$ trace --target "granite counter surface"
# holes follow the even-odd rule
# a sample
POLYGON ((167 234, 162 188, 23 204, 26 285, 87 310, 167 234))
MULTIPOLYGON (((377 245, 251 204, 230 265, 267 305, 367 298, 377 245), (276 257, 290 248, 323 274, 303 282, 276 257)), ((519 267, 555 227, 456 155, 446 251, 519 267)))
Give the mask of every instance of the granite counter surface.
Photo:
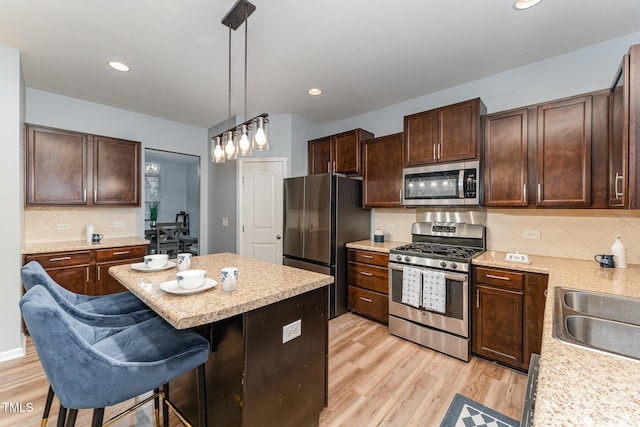
POLYGON ((634 360, 594 351, 562 342, 552 338, 554 288, 558 286, 635 297, 640 297, 640 265, 631 265, 626 269, 603 269, 594 261, 537 256, 530 256, 531 264, 522 264, 503 261, 507 253, 488 251, 473 260, 472 264, 549 274, 548 294, 545 309, 543 334, 534 422, 534 426, 637 426, 640 421, 640 362, 634 360))
POLYGON ((120 247, 142 245, 147 245, 151 242, 146 239, 135 237, 104 238, 98 243, 89 243, 84 240, 61 241, 49 242, 27 243, 22 245, 22 255, 31 255, 56 252, 77 251, 82 250, 105 249, 120 247))
POLYGON ((388 254, 391 249, 404 245, 408 244, 408 242, 399 242, 391 241, 379 242, 375 242, 372 240, 363 240, 361 241, 350 242, 346 244, 347 248, 366 250, 377 252, 386 253, 388 254))
POLYGON ((253 310, 333 283, 334 279, 330 276, 281 265, 273 264, 229 253, 222 253, 210 255, 192 257, 191 269, 207 270, 207 277, 219 282, 216 287, 191 295, 179 295, 168 293, 160 289, 160 283, 175 280, 177 271, 175 267, 159 272, 140 272, 132 269, 130 264, 111 267, 108 272, 178 330, 210 323, 253 310), (237 267, 239 277, 236 291, 231 292, 222 291, 220 287, 220 270, 224 267, 237 267))

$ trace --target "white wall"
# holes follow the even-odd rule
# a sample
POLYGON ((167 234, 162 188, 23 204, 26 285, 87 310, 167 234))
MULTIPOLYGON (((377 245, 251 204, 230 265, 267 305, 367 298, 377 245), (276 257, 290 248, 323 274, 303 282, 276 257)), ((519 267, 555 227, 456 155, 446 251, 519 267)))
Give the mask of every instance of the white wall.
MULTIPOLYGON (((200 194, 202 199, 200 217, 207 218, 207 209, 206 198, 208 186, 207 169, 203 163, 208 161, 207 129, 195 127, 103 105, 28 88, 26 92, 26 121, 30 123, 127 139, 141 141, 144 154, 144 148, 151 148, 200 156, 202 175, 200 194)), ((144 237, 144 209, 135 209, 136 228, 138 237, 144 237)), ((199 224, 203 236, 207 235, 207 224, 203 221, 199 224)), ((200 250, 207 250, 207 240, 200 242, 200 250)))
POLYGON ((21 78, 19 51, 0 46, 0 180, 3 184, 0 188, 0 198, 3 204, 0 228, 4 243, 0 246, 0 267, 3 279, 0 288, 0 324, 3 328, 0 332, 0 362, 24 354, 23 342, 21 335, 21 317, 18 303, 21 293, 21 283, 19 271, 21 264, 21 249, 23 233, 22 207, 24 195, 23 191, 22 124, 24 120, 24 90, 21 78))

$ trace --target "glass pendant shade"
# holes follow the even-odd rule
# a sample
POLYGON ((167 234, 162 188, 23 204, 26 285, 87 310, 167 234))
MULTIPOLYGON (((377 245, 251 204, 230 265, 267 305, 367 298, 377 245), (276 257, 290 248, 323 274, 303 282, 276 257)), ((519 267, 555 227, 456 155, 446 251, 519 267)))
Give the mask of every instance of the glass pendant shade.
POLYGON ((237 159, 237 147, 234 138, 233 131, 226 131, 223 137, 224 149, 227 160, 232 160, 237 159))
POLYGON ((265 117, 260 116, 255 119, 254 128, 253 149, 259 151, 265 151, 269 150, 268 129, 268 120, 265 119, 265 117))
POLYGON ((236 134, 239 136, 238 143, 238 149, 240 154, 244 156, 248 156, 252 154, 252 146, 249 135, 249 130, 248 126, 244 124, 240 126, 240 131, 236 134))
POLYGON ((222 144, 221 137, 217 136, 219 137, 212 138, 212 161, 216 163, 225 163, 225 155, 224 150, 222 144))

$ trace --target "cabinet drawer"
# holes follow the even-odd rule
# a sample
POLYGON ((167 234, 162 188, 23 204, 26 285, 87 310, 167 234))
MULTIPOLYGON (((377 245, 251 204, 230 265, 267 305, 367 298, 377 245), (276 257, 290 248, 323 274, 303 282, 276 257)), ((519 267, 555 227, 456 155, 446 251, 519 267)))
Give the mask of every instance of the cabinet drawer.
POLYGON ((350 285, 352 285, 385 294, 388 294, 388 269, 380 267, 372 266, 363 264, 349 263, 348 280, 350 285))
POLYGON ((376 265, 384 267, 388 267, 389 258, 388 254, 369 251, 357 250, 349 250, 349 261, 369 264, 376 265))
POLYGON ((515 289, 522 289, 523 279, 524 274, 505 270, 476 267, 475 272, 476 276, 475 277, 476 282, 515 289))
POLYGON ((129 259, 136 259, 144 257, 146 254, 146 246, 131 246, 129 247, 122 247, 106 249, 101 249, 96 251, 96 261, 99 262, 113 261, 129 259))
POLYGON ((385 295, 352 286, 349 286, 348 291, 348 299, 349 309, 366 316, 385 323, 388 323, 388 297, 385 295))
POLYGON ((76 252, 68 252, 50 253, 39 255, 29 255, 25 256, 25 263, 27 263, 34 260, 41 264, 44 269, 87 264, 91 263, 91 258, 90 251, 78 251, 76 252))

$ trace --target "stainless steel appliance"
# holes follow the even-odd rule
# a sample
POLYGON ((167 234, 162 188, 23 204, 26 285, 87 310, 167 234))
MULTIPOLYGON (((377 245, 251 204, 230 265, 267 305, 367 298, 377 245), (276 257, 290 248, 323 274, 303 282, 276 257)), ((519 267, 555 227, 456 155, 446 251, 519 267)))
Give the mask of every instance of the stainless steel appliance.
POLYGON ((403 169, 403 195, 402 199, 403 205, 410 206, 437 205, 457 206, 462 205, 471 206, 480 204, 480 174, 478 161, 449 163, 407 168, 403 169))
MULTIPOLYGON (((483 225, 475 224, 440 222, 419 222, 412 225, 412 243, 390 250, 389 267, 389 329, 390 333, 433 349, 466 361, 470 359, 469 284, 469 275, 471 259, 483 252, 486 244, 486 231, 483 225), (444 300, 439 310, 424 307, 421 299, 419 306, 409 305, 402 295, 409 289, 404 274, 412 274, 415 278, 416 273, 423 278, 434 273, 440 278, 444 300)), ((420 291, 425 292, 426 288, 421 286, 420 291)))
POLYGON ((283 246, 284 264, 290 266, 331 275, 335 281, 330 288, 330 319, 347 312, 347 256, 346 243, 370 238, 370 211, 362 208, 362 181, 331 174, 318 174, 301 177, 284 179, 284 237, 283 246))
POLYGON ((539 355, 534 353, 531 355, 528 374, 528 378, 522 414, 521 417, 521 427, 528 427, 533 426, 533 420, 535 403, 537 387, 539 366, 539 355))

